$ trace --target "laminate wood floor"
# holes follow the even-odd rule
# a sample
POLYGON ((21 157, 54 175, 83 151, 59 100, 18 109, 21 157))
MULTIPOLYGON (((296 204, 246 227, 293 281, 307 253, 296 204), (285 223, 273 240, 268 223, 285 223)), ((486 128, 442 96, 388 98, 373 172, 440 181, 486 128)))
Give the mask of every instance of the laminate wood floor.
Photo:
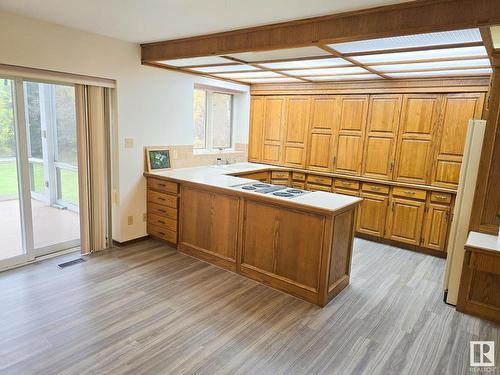
POLYGON ((91 257, 87 262, 61 270, 56 265, 75 256, 68 255, 0 274, 0 374, 322 374, 469 374, 469 340, 496 340, 497 364, 500 359, 500 326, 456 312, 454 308, 443 303, 441 288, 445 262, 441 259, 356 238, 352 270, 351 285, 323 309, 182 254, 157 241, 149 240, 91 257))

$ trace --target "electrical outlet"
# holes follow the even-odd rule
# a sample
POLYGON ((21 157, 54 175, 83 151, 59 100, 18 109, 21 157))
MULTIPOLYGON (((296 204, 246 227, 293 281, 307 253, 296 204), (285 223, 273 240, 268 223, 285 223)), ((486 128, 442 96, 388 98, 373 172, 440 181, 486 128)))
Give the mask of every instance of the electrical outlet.
POLYGON ((133 216, 128 216, 128 225, 133 225, 133 216))
POLYGON ((146 222, 147 220, 147 214, 145 213, 143 213, 143 221, 146 222))

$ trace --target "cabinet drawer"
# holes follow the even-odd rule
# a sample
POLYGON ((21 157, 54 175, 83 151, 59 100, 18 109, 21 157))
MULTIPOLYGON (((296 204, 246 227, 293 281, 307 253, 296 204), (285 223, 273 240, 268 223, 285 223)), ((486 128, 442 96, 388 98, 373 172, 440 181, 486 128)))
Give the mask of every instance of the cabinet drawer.
POLYGON ((177 208, 177 197, 175 196, 164 193, 158 192, 152 190, 148 190, 148 202, 159 204, 174 208, 177 208))
POLYGON ((305 183, 303 182, 292 182, 292 187, 298 189, 305 190, 305 183))
POLYGON ((447 193, 433 192, 431 194, 431 200, 432 202, 445 203, 451 203, 451 194, 447 193))
POLYGON ((359 183, 360 182, 351 180, 343 179, 336 179, 335 182, 335 186, 340 188, 347 189, 353 189, 358 190, 359 188, 359 183))
POLYGON ((272 179, 271 182, 271 184, 277 185, 281 185, 288 186, 289 184, 289 180, 287 179, 272 179))
POLYGON ((239 177, 241 177, 256 180, 263 182, 267 182, 268 180, 268 173, 267 171, 265 172, 256 172, 252 173, 240 174, 239 177))
POLYGON ((177 232, 171 231, 165 228, 160 227, 153 224, 148 223, 147 228, 148 234, 170 242, 176 244, 177 242, 177 232))
POLYGON ((389 186, 371 183, 363 183, 362 185, 362 189, 363 191, 376 193, 383 194, 388 194, 389 192, 389 186))
POLYGON ((340 194, 354 196, 358 197, 359 196, 359 192, 357 190, 353 190, 340 188, 335 188, 334 192, 338 194, 340 194))
POLYGON ((411 188, 395 187, 393 189, 393 195, 396 196, 405 197, 423 200, 426 198, 427 192, 424 190, 415 189, 411 188))
POLYGON ((176 232, 177 230, 177 220, 172 219, 150 213, 149 215, 148 213, 148 224, 152 224, 156 226, 168 229, 168 230, 176 232))
POLYGON ((178 192, 178 184, 174 182, 148 177, 147 181, 147 185, 149 189, 152 189, 164 192, 168 192, 170 193, 177 194, 178 192))
POLYGON ((287 171, 272 171, 271 174, 272 178, 275 179, 288 179, 289 177, 289 172, 287 171))
POLYGON ((307 181, 310 183, 323 185, 327 185, 331 186, 333 181, 332 177, 313 175, 308 175, 307 177, 307 181))
POLYGON ((320 185, 319 185, 308 183, 307 186, 307 190, 314 191, 319 191, 332 192, 330 186, 320 185))
POLYGON ((148 205, 148 214, 153 214, 162 216, 177 220, 177 209, 166 206, 161 205, 149 202, 148 205))
POLYGON ((306 176, 305 173, 293 172, 292 177, 293 180, 300 181, 305 181, 306 176))

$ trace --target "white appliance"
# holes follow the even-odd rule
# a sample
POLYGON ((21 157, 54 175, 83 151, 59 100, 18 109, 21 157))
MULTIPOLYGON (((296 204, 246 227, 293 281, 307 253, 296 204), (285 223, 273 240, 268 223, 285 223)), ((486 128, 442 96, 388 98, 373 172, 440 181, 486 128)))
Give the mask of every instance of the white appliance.
POLYGON ((460 173, 460 177, 454 210, 453 221, 451 225, 447 253, 447 261, 444 281, 445 301, 450 304, 456 305, 464 255, 464 247, 469 231, 469 225, 477 178, 479 164, 485 129, 486 121, 482 120, 469 120, 467 135, 465 143, 464 154, 460 173))

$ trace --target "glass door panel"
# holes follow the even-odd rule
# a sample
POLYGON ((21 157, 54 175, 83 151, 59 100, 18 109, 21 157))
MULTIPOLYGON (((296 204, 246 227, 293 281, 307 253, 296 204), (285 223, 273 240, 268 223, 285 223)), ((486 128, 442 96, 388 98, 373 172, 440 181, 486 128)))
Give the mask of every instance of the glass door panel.
POLYGON ((13 258, 21 256, 25 254, 22 237, 21 214, 17 160, 17 152, 16 131, 14 111, 13 81, 0 78, 0 236, 1 240, 0 253, 0 262, 13 258))

